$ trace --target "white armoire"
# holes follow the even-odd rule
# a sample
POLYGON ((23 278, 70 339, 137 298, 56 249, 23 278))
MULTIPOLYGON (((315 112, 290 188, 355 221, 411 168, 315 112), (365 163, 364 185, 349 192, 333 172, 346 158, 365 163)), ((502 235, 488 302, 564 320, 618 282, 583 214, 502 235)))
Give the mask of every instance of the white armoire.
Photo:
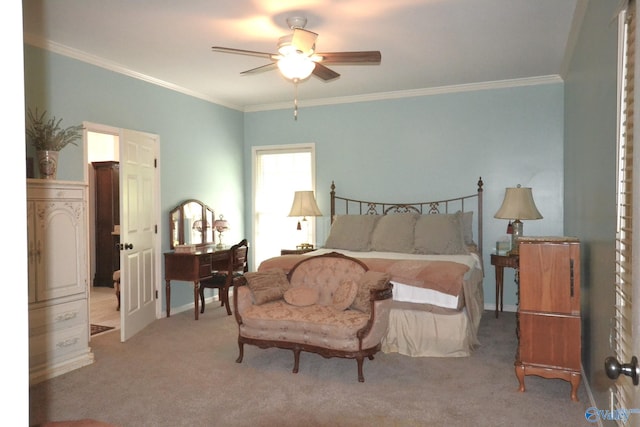
POLYGON ((89 274, 87 251, 87 187, 81 183, 27 179, 28 273, 29 325, 29 376, 31 385, 92 363, 94 358, 89 345, 88 278, 89 274))

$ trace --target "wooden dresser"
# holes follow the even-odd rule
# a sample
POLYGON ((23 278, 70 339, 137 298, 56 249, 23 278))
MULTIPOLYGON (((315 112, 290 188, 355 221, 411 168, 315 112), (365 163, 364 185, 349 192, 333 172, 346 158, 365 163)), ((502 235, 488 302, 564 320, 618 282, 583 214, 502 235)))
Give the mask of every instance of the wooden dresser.
POLYGON ((519 340, 515 364, 515 372, 520 384, 519 391, 525 392, 524 379, 526 375, 535 375, 545 378, 558 378, 571 382, 571 400, 578 401, 577 392, 581 379, 580 257, 580 244, 578 239, 569 237, 526 237, 519 240, 519 307, 517 315, 517 332, 519 340))
POLYGON ((29 336, 29 377, 31 385, 92 363, 94 358, 89 345, 88 293, 88 275, 86 209, 86 186, 80 183, 40 180, 27 180, 28 268, 29 336))

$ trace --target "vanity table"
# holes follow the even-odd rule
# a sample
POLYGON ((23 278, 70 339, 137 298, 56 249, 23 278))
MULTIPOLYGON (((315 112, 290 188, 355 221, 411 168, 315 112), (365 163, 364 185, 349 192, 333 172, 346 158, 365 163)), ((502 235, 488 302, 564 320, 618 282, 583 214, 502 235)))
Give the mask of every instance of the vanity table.
POLYGON ((164 254, 165 260, 166 304, 167 317, 170 317, 170 312, 171 280, 175 280, 193 282, 194 290, 195 320, 198 320, 199 308, 199 284, 201 280, 211 278, 214 271, 227 270, 229 263, 231 254, 229 248, 221 249, 217 249, 214 245, 200 249, 193 253, 186 253, 168 252, 164 254))
POLYGON ((215 247, 213 224, 215 216, 213 210, 199 200, 189 199, 176 206, 170 213, 170 247, 173 251, 164 253, 166 290, 166 307, 167 317, 170 317, 171 297, 171 280, 193 282, 194 290, 195 320, 198 320, 199 310, 199 281, 212 277, 214 271, 228 270, 231 254, 229 248, 219 248, 215 247))

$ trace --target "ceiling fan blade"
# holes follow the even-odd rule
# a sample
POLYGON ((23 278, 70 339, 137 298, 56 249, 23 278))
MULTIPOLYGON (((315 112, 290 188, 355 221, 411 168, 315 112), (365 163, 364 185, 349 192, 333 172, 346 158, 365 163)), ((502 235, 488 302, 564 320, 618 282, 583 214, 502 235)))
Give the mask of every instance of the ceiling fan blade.
POLYGON ((215 52, 227 53, 245 55, 260 57, 274 60, 274 58, 278 55, 269 53, 254 51, 222 47, 214 46, 210 49, 215 52))
POLYGON ((311 54, 315 48, 315 42, 318 36, 319 35, 315 33, 301 28, 294 28, 292 38, 291 44, 299 51, 307 55, 311 54))
POLYGON ((312 73, 314 75, 325 81, 333 80, 341 75, 322 64, 316 62, 315 67, 312 73))
POLYGON ((355 51, 353 52, 332 52, 318 53, 315 55, 322 57, 321 62, 325 63, 356 64, 360 64, 364 63, 369 64, 380 64, 381 60, 381 55, 380 51, 355 51))
POLYGON ((244 75, 245 74, 251 74, 263 72, 272 70, 277 68, 277 64, 275 62, 273 63, 267 64, 262 66, 247 70, 240 73, 240 74, 244 75))

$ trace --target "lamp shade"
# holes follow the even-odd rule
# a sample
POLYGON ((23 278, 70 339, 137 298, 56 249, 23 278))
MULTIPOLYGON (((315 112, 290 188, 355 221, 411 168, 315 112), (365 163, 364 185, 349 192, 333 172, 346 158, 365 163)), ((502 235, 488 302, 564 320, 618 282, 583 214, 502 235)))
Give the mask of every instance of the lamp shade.
POLYGON ((502 205, 493 218, 516 220, 533 220, 543 218, 536 206, 532 194, 532 189, 528 187, 522 187, 519 185, 514 188, 506 188, 505 195, 502 205))
POLYGON ((296 216, 300 217, 313 216, 323 216, 317 205, 314 195, 314 191, 295 191, 293 203, 290 211, 289 216, 296 216))
POLYGON ((229 224, 227 220, 223 219, 222 214, 219 219, 215 220, 213 224, 214 229, 215 229, 219 232, 225 231, 229 229, 229 224))

